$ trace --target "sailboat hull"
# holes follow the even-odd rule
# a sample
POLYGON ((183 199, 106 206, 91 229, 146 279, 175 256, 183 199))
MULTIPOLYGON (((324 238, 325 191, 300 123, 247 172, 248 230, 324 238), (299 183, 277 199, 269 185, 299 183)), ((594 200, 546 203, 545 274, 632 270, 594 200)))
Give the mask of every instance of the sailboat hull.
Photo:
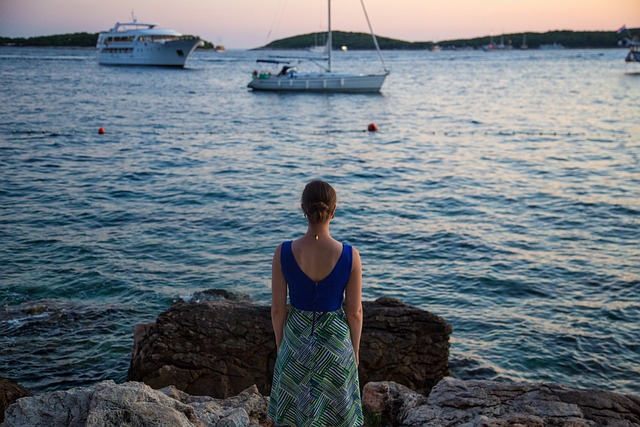
POLYGON ((247 85, 250 89, 261 91, 300 92, 341 93, 373 93, 380 92, 382 86, 388 73, 380 74, 360 75, 336 73, 296 73, 298 74, 283 76, 277 76, 273 75, 256 77, 247 85))

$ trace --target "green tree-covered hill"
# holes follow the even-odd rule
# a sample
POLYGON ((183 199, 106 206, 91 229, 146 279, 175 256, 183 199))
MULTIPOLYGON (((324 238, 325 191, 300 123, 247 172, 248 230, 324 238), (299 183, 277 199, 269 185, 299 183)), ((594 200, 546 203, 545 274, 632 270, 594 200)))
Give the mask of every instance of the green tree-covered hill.
MULTIPOLYGON (((619 34, 613 31, 607 32, 603 31, 595 32, 578 32, 565 30, 567 31, 554 31, 543 33, 513 33, 494 37, 494 42, 498 42, 502 36, 505 44, 511 44, 518 49, 521 45, 525 34, 527 47, 536 49, 543 44, 559 43, 568 48, 608 48, 619 47, 619 43, 629 33, 619 34)), ((351 50, 373 49, 374 45, 370 34, 336 31, 333 32, 332 49, 338 49, 342 46, 346 46, 351 50)), ((273 41, 260 49, 306 49, 313 45, 324 36, 324 33, 311 33, 273 41)), ((384 50, 419 50, 432 48, 435 42, 410 42, 377 36, 379 47, 384 50)), ((444 48, 465 47, 479 48, 490 43, 490 35, 478 38, 441 41, 436 44, 444 48)), ((640 29, 630 29, 631 34, 640 34, 640 29)))
MULTIPOLYGON (((619 42, 629 35, 628 33, 618 34, 614 31, 607 32, 603 31, 593 32, 577 32, 566 30, 560 31, 553 31, 542 33, 516 33, 494 36, 494 42, 498 42, 503 37, 505 45, 510 44, 515 48, 520 48, 526 34, 526 43, 529 48, 537 49, 540 45, 557 43, 562 45, 567 48, 610 48, 619 47, 619 42)), ((439 42, 439 44, 442 48, 469 46, 478 48, 490 43, 490 36, 480 37, 481 38, 451 40, 439 42)), ((638 30, 630 30, 634 34, 638 34, 638 30)))
MULTIPOLYGON (((89 33, 83 32, 81 33, 76 33, 57 35, 43 36, 27 38, 14 38, 0 37, 0 46, 49 47, 95 47, 98 39, 99 33, 89 33)), ((213 49, 214 45, 210 42, 204 41, 205 43, 202 49, 213 49)))
MULTIPOLYGON (((367 33, 344 32, 340 31, 332 31, 332 45, 333 49, 338 49, 342 46, 346 46, 352 50, 366 50, 375 48, 371 35, 367 33)), ((315 44, 320 40, 325 40, 327 33, 311 33, 273 41, 262 48, 267 49, 306 49, 315 44)), ((433 46, 433 42, 410 42, 378 36, 377 39, 380 49, 387 50, 410 49, 428 49, 433 46)))
POLYGON ((98 39, 98 33, 91 33, 81 32, 83 33, 78 33, 55 35, 26 38, 14 38, 0 37, 0 45, 21 46, 62 47, 95 47, 98 39))

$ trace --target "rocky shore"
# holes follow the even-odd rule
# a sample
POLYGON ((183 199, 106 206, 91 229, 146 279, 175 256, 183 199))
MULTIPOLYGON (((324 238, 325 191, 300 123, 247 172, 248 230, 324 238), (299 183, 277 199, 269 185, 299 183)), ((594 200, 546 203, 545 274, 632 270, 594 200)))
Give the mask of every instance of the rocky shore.
POLYGON ((363 405, 382 422, 395 426, 416 427, 420 426, 513 427, 593 427, 602 426, 623 427, 640 426, 640 397, 605 391, 579 389, 556 384, 521 382, 503 382, 476 380, 461 380, 448 377, 439 382, 427 397, 394 382, 366 383, 363 393, 363 405))
MULTIPOLYGON (((252 304, 247 296, 232 294, 219 289, 195 294, 193 300, 177 302, 167 311, 159 315, 154 323, 138 325, 134 333, 134 348, 127 380, 141 381, 156 389, 171 385, 192 395, 208 395, 219 399, 232 396, 255 384, 261 393, 269 395, 276 354, 269 307, 252 304)), ((363 301, 364 320, 361 344, 359 375, 361 386, 371 381, 395 381, 421 393, 427 393, 436 383, 449 374, 449 338, 453 328, 443 319, 429 312, 406 305, 397 299, 381 298, 375 301, 363 301)))
MULTIPOLYGON (((266 416, 275 351, 272 337, 269 307, 252 304, 248 297, 217 290, 197 293, 190 301, 179 301, 157 318, 156 322, 137 326, 134 335, 134 347, 127 382, 121 385, 107 380, 92 386, 29 396, 28 390, 0 377, 0 426, 172 426, 225 427, 273 426, 266 416)), ((389 298, 364 303, 365 318, 361 348, 360 378, 368 426, 471 426, 504 427, 508 426, 621 427, 640 426, 640 397, 611 392, 578 389, 555 384, 533 383, 517 383, 455 379, 448 376, 449 337, 453 329, 440 317, 389 298)))

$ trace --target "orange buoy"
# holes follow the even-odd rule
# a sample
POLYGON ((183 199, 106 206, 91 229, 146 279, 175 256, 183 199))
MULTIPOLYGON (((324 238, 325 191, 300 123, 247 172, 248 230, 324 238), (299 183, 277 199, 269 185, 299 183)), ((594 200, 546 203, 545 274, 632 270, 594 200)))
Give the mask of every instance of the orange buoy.
POLYGON ((373 132, 378 131, 378 127, 377 124, 373 123, 370 123, 367 128, 369 132, 373 132))
POLYGON ((101 126, 98 130, 98 134, 102 134, 101 135, 105 133, 105 129, 102 127, 101 126))

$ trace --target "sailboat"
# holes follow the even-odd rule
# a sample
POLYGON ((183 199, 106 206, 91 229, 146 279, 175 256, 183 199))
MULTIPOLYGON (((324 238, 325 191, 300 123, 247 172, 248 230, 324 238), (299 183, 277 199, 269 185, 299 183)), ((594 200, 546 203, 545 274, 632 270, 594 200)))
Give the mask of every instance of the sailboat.
POLYGON ((504 35, 501 36, 500 43, 496 44, 494 43, 493 39, 493 35, 491 35, 490 38, 490 43, 487 45, 482 46, 483 51, 498 51, 509 50, 513 49, 511 44, 505 45, 504 42, 504 35))
POLYGON ((281 71, 276 74, 253 72, 253 78, 247 87, 259 91, 306 92, 323 92, 330 93, 339 92, 372 93, 379 92, 389 71, 386 67, 362 0, 362 5, 376 49, 384 69, 384 73, 372 74, 337 73, 332 70, 332 48, 331 11, 331 0, 327 0, 328 6, 328 13, 327 50, 326 65, 323 70, 316 72, 299 72, 296 66, 292 66, 290 61, 285 60, 263 59, 257 61, 275 64, 283 64, 281 71))
POLYGON ((316 41, 313 45, 308 48, 308 51, 325 55, 328 55, 328 51, 330 50, 330 46, 329 45, 325 39, 326 39, 325 35, 323 33, 323 44, 318 44, 317 42, 317 38, 318 34, 317 33, 313 36, 315 36, 316 41))

